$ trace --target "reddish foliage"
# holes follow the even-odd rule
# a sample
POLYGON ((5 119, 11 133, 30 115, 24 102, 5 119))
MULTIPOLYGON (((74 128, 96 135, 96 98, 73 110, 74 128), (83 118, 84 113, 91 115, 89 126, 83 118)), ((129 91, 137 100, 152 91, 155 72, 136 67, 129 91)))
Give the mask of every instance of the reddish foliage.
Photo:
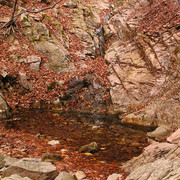
POLYGON ((172 30, 175 30, 180 27, 180 9, 177 4, 174 0, 153 0, 152 3, 145 7, 143 7, 142 14, 143 14, 143 18, 139 23, 139 30, 149 34, 152 35, 158 35, 165 32, 172 30))

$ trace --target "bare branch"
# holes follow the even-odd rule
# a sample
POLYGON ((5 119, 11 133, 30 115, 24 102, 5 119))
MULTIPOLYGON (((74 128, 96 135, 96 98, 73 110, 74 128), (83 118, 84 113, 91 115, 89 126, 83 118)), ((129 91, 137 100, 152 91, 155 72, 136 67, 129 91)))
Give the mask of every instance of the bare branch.
POLYGON ((31 11, 30 8, 31 10, 33 6, 39 2, 41 1, 39 0, 38 0, 29 7, 28 9, 24 10, 23 10, 15 16, 14 15, 16 10, 17 2, 19 0, 15 0, 13 7, 13 9, 11 17, 9 21, 4 24, 4 25, 0 27, 0 30, 8 27, 12 24, 15 23, 15 22, 18 18, 19 16, 25 13, 38 13, 48 9, 53 9, 56 5, 62 1, 63 0, 60 0, 53 4, 52 6, 46 7, 36 11, 31 11))
POLYGON ((10 20, 10 21, 14 19, 14 15, 16 10, 17 2, 19 0, 15 0, 14 3, 12 13, 10 20))

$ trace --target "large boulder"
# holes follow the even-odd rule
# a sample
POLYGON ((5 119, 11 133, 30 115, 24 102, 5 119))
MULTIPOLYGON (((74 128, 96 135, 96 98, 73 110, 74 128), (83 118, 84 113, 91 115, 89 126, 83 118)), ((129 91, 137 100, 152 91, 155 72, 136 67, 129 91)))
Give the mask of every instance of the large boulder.
POLYGON ((30 158, 24 158, 16 162, 7 168, 7 169, 3 171, 3 177, 8 177, 14 174, 16 174, 22 177, 28 177, 32 179, 45 180, 51 179, 55 179, 58 175, 59 174, 55 166, 50 163, 41 162, 40 159, 30 158))
POLYGON ((51 42, 44 40, 45 41, 36 42, 35 47, 36 50, 42 53, 47 56, 48 60, 48 63, 46 63, 46 67, 55 71, 58 73, 67 72, 71 69, 71 70, 75 68, 74 67, 73 65, 69 60, 69 54, 67 50, 59 43, 51 42))
POLYGON ((180 149, 179 145, 167 143, 168 142, 159 143, 155 142, 144 149, 143 153, 140 156, 136 157, 129 161, 125 163, 124 167, 125 171, 129 173, 128 178, 127 176, 126 180, 132 180, 130 179, 137 180, 141 180, 154 179, 152 180, 165 179, 172 180, 180 178, 180 149))

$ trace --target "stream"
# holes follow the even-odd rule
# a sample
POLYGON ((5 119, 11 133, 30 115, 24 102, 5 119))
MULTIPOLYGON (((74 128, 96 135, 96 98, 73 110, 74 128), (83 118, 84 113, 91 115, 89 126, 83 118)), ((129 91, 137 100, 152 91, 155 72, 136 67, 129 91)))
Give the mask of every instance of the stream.
MULTIPOLYGON (((24 110, 14 114, 15 121, 8 121, 3 123, 7 129, 12 129, 36 135, 39 134, 45 137, 49 140, 59 140, 60 144, 67 147, 72 151, 77 151, 82 146, 90 143, 94 141, 97 142, 101 149, 98 153, 94 154, 93 158, 95 157, 97 161, 101 161, 109 163, 114 163, 118 165, 130 159, 135 156, 137 156, 141 153, 143 148, 147 146, 146 135, 146 131, 148 130, 143 127, 128 127, 120 123, 120 120, 113 116, 102 114, 81 113, 77 112, 64 112, 60 113, 56 112, 52 112, 48 110, 24 110)), ((87 156, 87 158, 92 158, 91 156, 87 156)))

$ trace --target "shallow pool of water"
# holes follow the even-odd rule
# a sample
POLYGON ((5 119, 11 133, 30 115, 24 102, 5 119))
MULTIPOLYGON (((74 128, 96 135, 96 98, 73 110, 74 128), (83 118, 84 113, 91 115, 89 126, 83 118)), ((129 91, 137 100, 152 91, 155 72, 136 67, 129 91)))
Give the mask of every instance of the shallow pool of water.
MULTIPOLYGON (((14 121, 9 121, 5 124, 6 128, 11 129, 20 130, 29 133, 34 134, 38 134, 42 135, 50 140, 59 140, 62 145, 68 146, 70 150, 74 151, 78 151, 79 148, 84 145, 90 143, 94 141, 98 143, 101 148, 101 150, 92 157, 95 158, 99 161, 109 162, 119 164, 128 160, 135 156, 137 156, 141 153, 143 148, 147 146, 146 137, 146 132, 140 129, 134 128, 130 128, 123 125, 115 117, 102 114, 96 114, 72 112, 57 113, 46 110, 24 110, 14 114, 14 118, 19 119, 14 121)), ((92 158, 91 156, 87 156, 87 158, 92 158)))

